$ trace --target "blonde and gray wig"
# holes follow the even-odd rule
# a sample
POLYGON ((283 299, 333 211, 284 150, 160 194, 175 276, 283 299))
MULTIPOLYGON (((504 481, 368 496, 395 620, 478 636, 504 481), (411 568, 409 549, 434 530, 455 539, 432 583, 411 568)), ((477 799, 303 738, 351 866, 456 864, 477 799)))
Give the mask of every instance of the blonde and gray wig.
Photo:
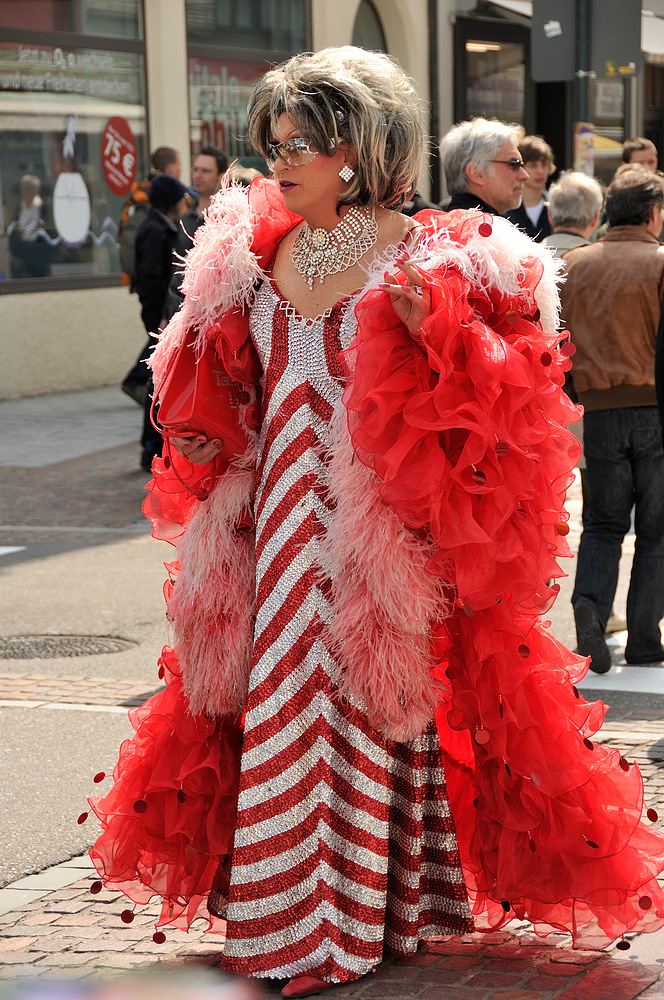
POLYGON ((248 126, 251 143, 262 155, 267 156, 274 129, 281 114, 287 114, 314 149, 331 156, 342 142, 355 148, 357 158, 355 173, 340 200, 340 204, 357 204, 363 206, 399 206, 415 192, 420 173, 424 146, 424 134, 422 108, 412 82, 391 57, 352 46, 346 46, 297 55, 266 73, 255 87, 248 105, 248 126))

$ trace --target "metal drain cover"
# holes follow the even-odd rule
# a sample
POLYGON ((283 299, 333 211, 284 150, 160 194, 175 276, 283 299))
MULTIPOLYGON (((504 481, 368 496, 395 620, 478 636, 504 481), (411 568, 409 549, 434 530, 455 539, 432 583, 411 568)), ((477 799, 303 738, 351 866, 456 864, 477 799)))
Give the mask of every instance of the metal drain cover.
POLYGON ((25 636, 12 636, 0 637, 0 659, 41 659, 63 657, 85 656, 99 654, 118 653, 135 647, 138 643, 128 640, 107 636, 71 635, 29 635, 25 636))

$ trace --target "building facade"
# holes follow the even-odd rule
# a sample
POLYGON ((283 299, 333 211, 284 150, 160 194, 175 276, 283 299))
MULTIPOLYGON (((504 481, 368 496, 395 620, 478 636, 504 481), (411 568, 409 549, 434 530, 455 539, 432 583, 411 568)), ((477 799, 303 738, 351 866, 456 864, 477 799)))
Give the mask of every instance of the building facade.
MULTIPOLYGON (((436 150, 438 137, 455 121, 478 114, 501 118, 545 136, 555 149, 559 167, 572 165, 573 83, 534 83, 531 68, 532 2, 525 0, 284 0, 25 0, 0 6, 0 399, 118 383, 144 341, 139 302, 121 283, 117 230, 121 209, 133 182, 148 174, 150 151, 165 144, 181 151, 183 183, 189 184, 191 158, 202 145, 215 144, 243 164, 261 167, 246 139, 246 102, 253 85, 266 68, 298 51, 352 43, 392 53, 416 82, 429 119, 431 146, 423 168, 421 194, 437 201, 445 196, 436 150)), ((664 87, 653 43, 637 113, 622 81, 599 80, 593 91, 594 108, 615 148, 624 133, 628 104, 633 121, 644 122, 660 140, 664 87)))
POLYGON ((25 0, 0 6, 0 399, 118 383, 145 340, 136 299, 121 282, 117 227, 122 205, 133 182, 148 174, 150 151, 163 144, 181 151, 183 182, 189 183, 191 157, 201 145, 214 144, 246 165, 257 165, 246 139, 246 100, 254 83, 267 67, 299 51, 352 42, 393 52, 416 80, 424 101, 429 104, 429 6, 428 0, 270 0, 25 0))

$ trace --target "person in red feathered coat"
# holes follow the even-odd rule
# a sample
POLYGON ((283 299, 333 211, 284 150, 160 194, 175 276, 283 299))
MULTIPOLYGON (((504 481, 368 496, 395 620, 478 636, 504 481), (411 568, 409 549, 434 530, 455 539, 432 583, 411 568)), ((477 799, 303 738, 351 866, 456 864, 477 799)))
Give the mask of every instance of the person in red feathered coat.
POLYGON ((159 342, 152 367, 166 413, 179 357, 190 348, 202 363, 240 383, 237 405, 225 406, 227 433, 169 436, 170 455, 157 463, 145 508, 158 536, 176 543, 165 594, 173 637, 160 662, 168 686, 133 716, 137 735, 122 748, 112 791, 92 803, 104 830, 90 854, 103 880, 138 901, 164 898, 159 924, 181 926, 208 912, 212 931, 225 929, 223 968, 256 977, 289 978, 282 995, 300 997, 359 977, 377 966, 384 954, 411 955, 423 937, 497 927, 514 916, 532 920, 537 930, 570 929, 578 943, 664 923, 664 897, 654 878, 664 866, 664 839, 641 823, 641 777, 616 751, 592 744, 604 707, 585 703, 574 686, 587 664, 556 642, 540 619, 556 595, 557 557, 568 554, 564 498, 579 447, 565 425, 578 414, 561 389, 570 360, 556 323, 555 263, 505 220, 476 212, 423 212, 414 221, 392 210, 415 189, 424 141, 418 102, 410 82, 387 56, 344 47, 295 57, 259 82, 248 108, 252 142, 268 159, 274 177, 222 191, 196 234, 183 279, 184 303, 159 342), (242 431, 246 448, 228 449, 242 431))

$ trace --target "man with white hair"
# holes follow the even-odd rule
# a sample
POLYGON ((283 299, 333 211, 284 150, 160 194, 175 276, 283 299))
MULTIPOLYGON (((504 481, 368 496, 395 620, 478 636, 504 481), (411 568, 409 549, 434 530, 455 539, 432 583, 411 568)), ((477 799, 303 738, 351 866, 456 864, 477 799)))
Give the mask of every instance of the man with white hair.
POLYGON ((548 215, 554 232, 543 240, 544 244, 554 249, 555 256, 564 257, 569 250, 590 244, 590 238, 598 223, 603 201, 602 187, 596 179, 581 172, 566 170, 550 188, 549 195, 548 215))
POLYGON ((443 136, 440 145, 440 153, 445 173, 447 189, 452 198, 445 210, 478 208, 486 213, 500 215, 521 205, 523 184, 529 177, 518 149, 519 136, 515 127, 499 121, 477 118, 457 124, 443 136))

